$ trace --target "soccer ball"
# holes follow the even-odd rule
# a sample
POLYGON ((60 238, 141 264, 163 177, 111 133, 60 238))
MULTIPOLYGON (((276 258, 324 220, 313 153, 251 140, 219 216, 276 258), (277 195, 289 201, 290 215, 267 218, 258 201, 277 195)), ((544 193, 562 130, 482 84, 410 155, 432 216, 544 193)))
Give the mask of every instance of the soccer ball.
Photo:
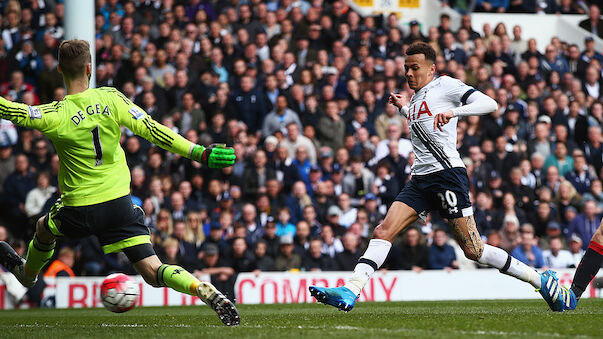
POLYGON ((140 294, 139 287, 134 281, 133 279, 126 275, 121 273, 116 273, 108 276, 104 279, 101 285, 101 300, 103 304, 109 311, 117 313, 125 312, 133 308, 137 302, 140 294))

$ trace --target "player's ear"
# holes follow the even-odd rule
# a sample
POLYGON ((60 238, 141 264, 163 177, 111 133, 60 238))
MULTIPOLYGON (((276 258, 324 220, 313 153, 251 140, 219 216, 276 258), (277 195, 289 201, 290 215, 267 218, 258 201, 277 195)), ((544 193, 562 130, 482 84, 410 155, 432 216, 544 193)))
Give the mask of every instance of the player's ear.
POLYGON ((63 73, 60 65, 57 65, 57 69, 58 73, 62 75, 63 73))
POLYGON ((91 63, 87 63, 89 64, 86 64, 86 73, 89 79, 91 76, 92 71, 92 67, 91 63))

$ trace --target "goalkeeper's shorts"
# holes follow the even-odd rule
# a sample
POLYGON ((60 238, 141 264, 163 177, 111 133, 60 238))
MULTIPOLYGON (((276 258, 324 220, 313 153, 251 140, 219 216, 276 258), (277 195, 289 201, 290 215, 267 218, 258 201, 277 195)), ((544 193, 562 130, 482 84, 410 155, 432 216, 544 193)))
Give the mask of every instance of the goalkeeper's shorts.
POLYGON ((97 236, 104 253, 124 252, 132 262, 136 262, 144 258, 155 254, 150 241, 150 230, 144 223, 144 212, 141 207, 132 204, 130 194, 122 197, 101 203, 85 206, 65 206, 59 198, 43 221, 47 229, 56 237, 67 237, 77 239, 93 235, 97 236))

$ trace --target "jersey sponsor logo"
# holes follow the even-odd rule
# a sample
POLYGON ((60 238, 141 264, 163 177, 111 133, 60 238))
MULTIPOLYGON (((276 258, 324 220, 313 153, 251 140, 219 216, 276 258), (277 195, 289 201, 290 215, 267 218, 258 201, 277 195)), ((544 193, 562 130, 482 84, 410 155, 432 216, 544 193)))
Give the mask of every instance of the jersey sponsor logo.
POLYGON ((418 114, 417 119, 421 119, 420 118, 422 114, 427 114, 430 116, 432 116, 432 114, 429 109, 425 101, 423 101, 420 106, 418 114))
POLYGON ((416 110, 416 105, 413 105, 412 111, 409 111, 409 120, 411 120, 411 121, 420 119, 421 115, 426 114, 429 116, 433 116, 429 109, 425 101, 424 101, 420 104, 418 112, 416 110))
POLYGON ((135 107, 131 107, 128 112, 135 118, 133 119, 139 120, 143 118, 144 117, 144 113, 142 111, 135 107))
POLYGON ((32 119, 40 119, 42 118, 42 114, 40 109, 37 107, 32 106, 28 106, 28 112, 31 120, 32 119))

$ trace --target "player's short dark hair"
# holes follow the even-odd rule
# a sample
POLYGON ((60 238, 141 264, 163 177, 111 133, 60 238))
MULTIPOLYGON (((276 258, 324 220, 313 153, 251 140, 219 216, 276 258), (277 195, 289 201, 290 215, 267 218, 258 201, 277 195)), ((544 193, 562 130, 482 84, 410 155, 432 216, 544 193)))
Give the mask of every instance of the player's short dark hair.
POLYGON ((67 78, 72 78, 85 75, 85 66, 91 62, 90 44, 84 40, 72 39, 74 40, 65 40, 59 45, 58 60, 62 72, 67 78))
POLYGON ((435 62, 436 57, 436 53, 432 46, 427 43, 423 42, 414 42, 407 48, 406 53, 407 56, 411 55, 422 54, 424 55, 426 60, 428 60, 432 62, 435 62))

